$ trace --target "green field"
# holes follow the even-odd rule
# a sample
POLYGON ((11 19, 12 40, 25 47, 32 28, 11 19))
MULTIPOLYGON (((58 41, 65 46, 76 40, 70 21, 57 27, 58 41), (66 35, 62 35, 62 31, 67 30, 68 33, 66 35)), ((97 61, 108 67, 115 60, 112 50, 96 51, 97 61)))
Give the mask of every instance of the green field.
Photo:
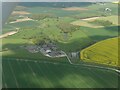
POLYGON ((93 28, 100 28, 104 26, 99 25, 95 25, 85 21, 81 20, 78 20, 71 23, 71 24, 75 25, 88 27, 93 28))
POLYGON ((38 23, 34 21, 23 21, 25 22, 20 22, 12 24, 8 24, 11 26, 18 27, 23 27, 21 28, 28 27, 33 27, 38 25, 38 23))
POLYGON ((114 16, 102 17, 97 20, 107 20, 111 22, 115 25, 119 25, 118 20, 118 16, 112 15, 114 16))
MULTIPOLYGON (((57 40, 56 44, 64 51, 67 52, 76 51, 83 50, 81 49, 85 48, 90 45, 101 40, 108 39, 106 38, 114 37, 118 35, 117 29, 116 28, 109 31, 109 30, 103 28, 99 29, 90 28, 84 27, 80 27, 80 29, 72 33, 72 38, 71 36, 67 42, 63 41, 65 40, 61 41, 62 36, 58 28, 58 31, 57 28, 55 27, 50 27, 51 28, 46 28, 43 32, 52 39, 53 39, 57 40), (78 47, 73 47, 75 46, 80 46, 78 47), (46 31, 50 30, 49 31, 49 32, 46 31), (55 28, 56 28, 57 29, 53 29, 55 28), (60 36, 58 37, 56 36, 60 36), (61 36, 61 39, 60 37, 61 36)), ((7 57, 17 57, 26 58, 28 54, 28 56, 29 58, 33 58, 36 59, 38 58, 40 54, 35 54, 36 57, 31 57, 34 56, 34 54, 32 54, 26 50, 20 48, 20 46, 32 44, 31 41, 30 37, 37 36, 41 32, 40 29, 24 29, 22 30, 21 30, 16 34, 3 39, 3 51, 6 48, 8 48, 8 51, 4 51, 3 54, 3 58, 4 56, 7 57), (30 54, 32 56, 30 57, 29 56, 30 54)))
POLYGON ((17 88, 21 87, 22 88, 59 88, 96 88, 102 87, 100 88, 107 88, 107 87, 111 88, 115 88, 119 85, 117 85, 118 81, 118 77, 116 73, 111 71, 104 70, 93 68, 89 68, 81 66, 75 66, 73 65, 60 63, 56 64, 52 63, 36 62, 19 61, 12 59, 4 59, 3 62, 3 87, 17 88), (12 80, 12 84, 11 82, 12 80))
POLYGON ((10 32, 16 30, 14 26, 6 25, 5 25, 2 31, 2 34, 4 34, 8 32, 10 32))
POLYGON ((104 40, 93 45, 89 47, 84 49, 84 50, 81 51, 80 55, 81 59, 87 62, 91 62, 103 64, 114 66, 119 66, 120 68, 118 61, 118 38, 112 38, 110 39, 104 40))
MULTIPOLYGON (((2 39, 1 46, 2 44, 2 50, 0 56, 2 53, 3 63, 3 87, 6 88, 28 88, 26 87, 35 88, 39 87, 44 88, 105 88, 110 87, 108 88, 113 88, 117 87, 118 80, 118 76, 116 72, 109 70, 92 67, 84 66, 83 63, 87 65, 97 65, 101 66, 101 62, 94 64, 95 62, 91 63, 87 62, 87 63, 82 61, 84 57, 80 58, 74 58, 77 62, 76 63, 81 65, 71 65, 66 57, 60 58, 50 58, 45 56, 41 53, 32 53, 24 48, 20 48, 24 46, 35 45, 33 41, 37 38, 44 40, 48 39, 55 43, 59 49, 63 51, 67 54, 74 52, 82 52, 88 48, 92 45, 97 45, 94 43, 101 43, 106 41, 106 39, 118 37, 118 33, 117 14, 118 13, 116 4, 106 3, 106 5, 93 4, 80 6, 78 2, 73 7, 82 8, 82 9, 86 8, 88 10, 70 10, 68 11, 64 8, 72 7, 73 3, 69 4, 64 3, 62 4, 53 4, 53 6, 43 6, 37 5, 39 6, 26 6, 18 7, 14 10, 25 11, 31 13, 28 15, 23 15, 24 17, 28 17, 33 19, 33 21, 26 21, 14 23, 10 23, 9 20, 5 25, 3 29, 3 33, 9 32, 19 27, 18 33, 15 34, 2 39), (98 15, 100 20, 108 20, 114 23, 113 25, 105 27, 93 24, 92 22, 81 20, 84 18, 97 17, 98 15), (108 7, 112 9, 111 15, 103 15, 103 10, 108 7), (69 5, 65 7, 62 5, 69 5), (35 19, 38 18, 38 20, 35 19)), ((10 17, 14 19, 20 18, 19 15, 11 15, 10 17)), ((113 48, 110 47, 104 54, 109 53, 111 49, 113 53, 113 49, 113 48)), ((116 57, 114 57, 110 60, 115 61, 116 57)), ((114 46, 116 47, 114 50, 117 49, 115 41, 114 46)), ((118 53, 114 52, 115 56, 118 53)), ((106 62, 102 62, 103 65, 106 62)), ((103 48, 102 44, 100 47, 103 48)), ((106 57, 101 57, 104 59, 106 57)), ((113 45, 112 43, 109 44, 113 45)), ((101 50, 103 49, 98 48, 101 50)))

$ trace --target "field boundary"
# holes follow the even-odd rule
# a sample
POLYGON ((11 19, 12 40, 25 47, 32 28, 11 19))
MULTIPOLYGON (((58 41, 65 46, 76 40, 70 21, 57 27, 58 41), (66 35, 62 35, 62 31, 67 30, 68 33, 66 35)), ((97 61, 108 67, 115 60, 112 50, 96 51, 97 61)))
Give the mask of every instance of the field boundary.
MULTIPOLYGON (((65 65, 69 65, 70 64, 71 65, 76 67, 76 66, 80 67, 78 66, 82 66, 90 68, 95 68, 107 70, 113 71, 119 73, 120 73, 120 70, 113 68, 111 68, 107 67, 109 68, 106 67, 94 65, 84 64, 76 64, 72 63, 69 57, 67 56, 66 56, 68 60, 69 64, 67 64, 63 63, 65 64, 59 62, 55 62, 41 61, 34 60, 30 59, 32 60, 24 59, 20 59, 10 58, 6 58, 4 59, 10 60, 23 61, 29 62, 40 63, 47 63, 57 65, 61 65, 59 64, 65 65)), ((119 74, 118 73, 118 75, 119 75, 119 74)))

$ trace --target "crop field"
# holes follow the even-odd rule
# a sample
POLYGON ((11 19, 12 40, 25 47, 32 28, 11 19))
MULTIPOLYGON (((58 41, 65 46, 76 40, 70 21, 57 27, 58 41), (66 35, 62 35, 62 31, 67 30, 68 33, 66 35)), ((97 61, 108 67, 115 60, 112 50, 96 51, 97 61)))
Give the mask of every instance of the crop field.
MULTIPOLYGON (((95 19, 91 19, 95 17, 92 17, 92 18, 88 18, 88 20, 83 20, 81 19, 81 20, 77 20, 77 21, 75 21, 70 24, 73 24, 73 25, 78 25, 78 26, 85 26, 85 27, 90 27, 90 28, 101 28, 104 27, 103 25, 95 24, 95 23, 91 23, 97 20, 104 20, 104 21, 108 21, 111 22, 112 24, 111 26, 115 26, 115 25, 118 26, 120 24, 118 23, 118 16, 113 15, 113 16, 107 16, 107 17, 99 17, 95 19)), ((87 19, 87 18, 86 19, 87 19)))
POLYGON ((20 22, 12 24, 8 24, 13 26, 16 27, 35 27, 33 26, 38 25, 37 22, 33 21, 23 21, 25 22, 20 22))
MULTIPOLYGON (((2 39, 1 46, 2 44, 2 49, 0 52, 0 57, 2 57, 3 71, 3 88, 38 88, 36 87, 45 88, 108 88, 113 88, 117 87, 118 79, 118 74, 114 71, 106 69, 103 69, 92 67, 87 66, 88 64, 93 65, 99 65, 106 63, 105 61, 96 63, 97 59, 100 55, 103 60, 106 60, 106 55, 110 54, 111 58, 111 62, 115 62, 117 53, 115 50, 117 50, 117 42, 118 32, 117 13, 116 8, 117 10, 116 4, 106 3, 104 5, 98 4, 84 3, 84 5, 79 3, 46 3, 32 3, 23 3, 23 6, 17 6, 11 15, 7 22, 3 28, 3 34, 13 31, 17 30, 18 32, 13 35, 8 36, 2 39), (44 43, 49 45, 50 42, 56 46, 60 50, 66 52, 66 57, 51 58, 44 55, 41 52, 33 53, 26 49, 27 46, 39 46, 44 43), (114 23, 110 26, 103 26, 92 23, 88 20, 88 21, 83 19, 93 18, 96 17, 100 17, 95 20, 105 20, 114 23), (90 60, 94 62, 89 62, 85 56, 84 58, 84 52, 89 48, 94 51, 92 47, 96 48, 96 52, 101 52, 100 54, 93 57, 91 55, 90 60), (76 52, 81 53, 81 58, 73 58, 73 62, 76 60, 75 64, 70 64, 70 61, 68 59, 69 54, 76 52), (112 15, 104 13, 104 8, 108 8, 112 9, 111 14, 112 15), (19 20, 17 19, 22 19, 23 21, 20 22, 10 23, 19 20), (28 18, 32 21, 24 21, 24 18, 28 18), (100 48, 107 48, 108 49, 102 49, 100 48), (108 39, 112 37, 114 39, 108 39), (83 63, 86 64, 84 67, 83 63), (107 39, 109 41, 106 43, 107 39), (105 55, 101 55, 101 53, 104 54, 105 55)), ((87 52, 87 56, 94 54, 90 52, 87 52)), ((111 66, 116 65, 112 63, 111 66)))
POLYGON ((115 66, 119 66, 118 61, 118 39, 120 38, 112 38, 110 39, 104 40, 93 45, 81 51, 81 59, 88 62, 92 62, 104 64, 115 66))
POLYGON ((97 20, 107 20, 111 22, 115 25, 119 25, 118 20, 118 16, 112 15, 114 16, 102 17, 97 20))
POLYGON ((91 24, 91 23, 81 20, 78 20, 71 23, 71 24, 75 25, 88 27, 93 28, 99 28, 103 27, 103 26, 91 24))
POLYGON ((33 7, 35 8, 30 8, 28 11, 32 13, 36 13, 34 14, 39 13, 51 13, 58 16, 66 16, 78 14, 80 13, 76 11, 71 11, 73 12, 64 10, 57 8, 59 9, 53 8, 51 8, 47 7, 49 8, 42 7, 44 8, 38 7, 33 7))
POLYGON ((13 88, 20 88, 18 87, 25 88, 29 88, 33 87, 38 88, 59 88, 79 88, 93 88, 97 87, 106 88, 108 87, 113 88, 117 87, 118 78, 116 73, 110 71, 95 69, 97 68, 89 68, 80 66, 76 66, 68 64, 58 63, 53 63, 45 62, 47 63, 42 62, 26 61, 22 61, 11 59, 4 59, 3 62, 3 87, 6 88, 8 87, 13 88), (107 82, 112 82, 110 83, 107 82), (12 80, 12 84, 11 82, 12 80))
POLYGON ((5 25, 2 31, 2 34, 4 34, 8 32, 10 32, 15 30, 17 29, 13 26, 7 25, 5 25))

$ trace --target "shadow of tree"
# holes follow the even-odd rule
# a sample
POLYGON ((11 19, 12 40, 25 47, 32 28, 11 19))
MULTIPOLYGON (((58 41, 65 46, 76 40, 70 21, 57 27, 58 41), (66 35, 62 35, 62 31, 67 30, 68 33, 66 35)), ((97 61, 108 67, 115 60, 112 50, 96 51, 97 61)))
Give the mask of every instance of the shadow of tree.
POLYGON ((58 42, 56 43, 62 50, 67 52, 80 51, 85 48, 98 42, 102 40, 104 40, 110 38, 117 37, 115 36, 103 36, 98 35, 94 36, 91 36, 82 38, 76 39, 73 41, 69 43, 62 43, 58 42))
POLYGON ((107 30, 113 32, 119 32, 119 30, 120 26, 110 26, 108 27, 103 27, 107 30))

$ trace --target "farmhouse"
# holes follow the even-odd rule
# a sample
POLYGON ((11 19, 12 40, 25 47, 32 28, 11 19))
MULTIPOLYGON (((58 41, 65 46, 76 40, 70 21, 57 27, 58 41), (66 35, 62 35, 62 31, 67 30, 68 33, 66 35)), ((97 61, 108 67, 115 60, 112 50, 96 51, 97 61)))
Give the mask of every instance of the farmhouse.
POLYGON ((71 55, 73 57, 77 57, 77 53, 76 52, 72 52, 71 55))
POLYGON ((42 54, 46 55, 44 56, 53 57, 65 57, 66 55, 63 51, 59 51, 57 48, 54 44, 49 44, 47 45, 43 45, 40 50, 42 54))
POLYGON ((109 8, 105 8, 105 11, 113 11, 109 8))
POLYGON ((62 51, 57 49, 57 47, 53 44, 45 44, 41 46, 37 45, 33 45, 27 46, 24 48, 27 49, 29 52, 34 53, 39 53, 40 52, 44 55, 48 57, 54 57, 52 58, 57 57, 64 57, 67 55, 62 51))
POLYGON ((25 47, 29 52, 34 53, 35 53, 39 52, 39 47, 37 46, 32 46, 34 45, 25 47))

